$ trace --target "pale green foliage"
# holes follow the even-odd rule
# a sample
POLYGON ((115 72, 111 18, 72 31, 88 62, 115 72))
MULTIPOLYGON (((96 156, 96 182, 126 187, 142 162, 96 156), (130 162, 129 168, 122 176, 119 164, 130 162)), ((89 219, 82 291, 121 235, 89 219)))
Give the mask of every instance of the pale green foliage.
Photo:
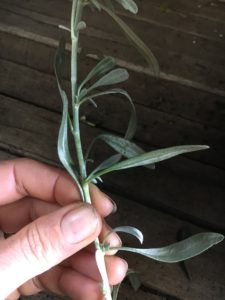
POLYGON ((115 0, 119 3, 127 10, 134 14, 137 14, 138 12, 138 7, 136 3, 132 0, 115 0))
POLYGON ((114 59, 111 57, 107 57, 103 59, 93 68, 82 82, 79 87, 78 92, 79 95, 81 90, 93 77, 97 77, 103 75, 108 72, 114 68, 116 64, 114 59))
MULTIPOLYGON (((119 26, 125 35, 144 58, 156 74, 160 73, 158 63, 153 54, 140 38, 119 18, 114 9, 112 0, 91 0, 83 2, 80 0, 73 0, 71 23, 71 29, 62 27, 71 33, 72 46, 71 57, 71 64, 72 118, 69 115, 69 103, 67 95, 62 86, 62 73, 64 62, 65 44, 65 40, 61 39, 56 55, 54 68, 59 92, 62 100, 63 110, 58 139, 58 155, 62 164, 77 184, 79 188, 84 201, 91 203, 90 195, 87 183, 102 179, 99 177, 111 172, 135 167, 146 166, 153 169, 158 162, 186 153, 208 149, 208 146, 202 145, 187 145, 177 146, 146 152, 142 148, 131 141, 135 134, 137 119, 134 104, 130 96, 124 89, 111 87, 112 85, 123 82, 128 79, 129 75, 126 69, 116 67, 116 62, 114 58, 110 57, 106 57, 101 60, 97 64, 80 83, 78 82, 77 61, 79 31, 86 28, 86 24, 82 19, 83 4, 88 4, 93 6, 99 10, 107 13, 119 26), (130 111, 130 115, 126 131, 124 137, 121 137, 107 133, 101 134, 94 138, 84 157, 81 141, 79 122, 79 111, 80 107, 89 101, 97 107, 96 100, 112 94, 118 94, 129 103, 130 111), (113 149, 116 153, 105 160, 88 174, 86 168, 88 157, 93 146, 99 140, 103 141, 113 149), (71 159, 69 144, 69 128, 74 139, 76 154, 76 160, 71 159), (78 160, 79 168, 73 162, 78 160)), ((144 249, 127 247, 111 248, 110 245, 105 245, 106 237, 104 242, 101 245, 98 239, 95 240, 96 250, 96 259, 103 282, 102 289, 106 299, 111 300, 111 294, 104 259, 104 253, 113 249, 134 252, 156 260, 170 263, 185 260, 201 253, 224 239, 222 235, 214 233, 201 233, 180 242, 161 248, 156 248, 144 249)), ((138 229, 130 226, 122 226, 114 229, 114 232, 123 232, 135 236, 142 244, 143 240, 143 235, 138 229)), ((136 3, 132 0, 114 0, 120 4, 123 8, 133 13, 137 13, 138 9, 136 3)), ((117 300, 118 286, 113 291, 113 300, 117 300)))
POLYGON ((208 232, 204 233, 199 233, 179 242, 175 243, 165 247, 159 248, 154 248, 146 249, 126 247, 108 248, 108 251, 112 250, 118 250, 127 251, 139 254, 158 261, 169 263, 174 263, 183 261, 191 258, 200 254, 223 240, 224 236, 217 233, 208 232))
POLYGON ((86 181, 91 181, 95 178, 114 171, 126 169, 136 167, 143 166, 156 163, 176 156, 185 153, 201 150, 208 149, 208 146, 200 145, 189 145, 185 146, 179 146, 171 147, 144 153, 143 154, 137 155, 126 160, 117 163, 108 168, 100 170, 95 170, 87 177, 86 181))
POLYGON ((109 234, 105 236, 103 243, 103 248, 106 241, 109 236, 110 235, 114 232, 121 232, 129 234, 137 238, 142 245, 144 238, 142 232, 138 229, 134 227, 130 226, 119 226, 121 227, 117 227, 112 230, 109 234))

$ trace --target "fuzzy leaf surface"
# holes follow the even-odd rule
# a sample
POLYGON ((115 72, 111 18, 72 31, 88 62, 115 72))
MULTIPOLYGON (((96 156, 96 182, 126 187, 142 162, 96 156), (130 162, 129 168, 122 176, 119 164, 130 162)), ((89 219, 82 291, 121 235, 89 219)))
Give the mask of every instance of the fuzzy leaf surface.
POLYGON ((54 69, 58 87, 62 101, 63 105, 63 109, 61 122, 59 131, 58 140, 57 146, 58 156, 62 164, 77 184, 81 192, 81 187, 76 173, 72 166, 73 165, 73 161, 70 154, 68 142, 68 126, 69 120, 68 105, 68 101, 67 96, 65 92, 62 88, 60 83, 62 71, 63 66, 64 62, 65 40, 61 38, 58 49, 56 53, 54 65, 54 69))
POLYGON ((115 0, 124 7, 124 9, 125 9, 129 11, 134 14, 137 14, 138 12, 138 7, 136 3, 132 0, 115 0))
POLYGON ((89 88, 88 87, 88 91, 104 86, 112 85, 126 81, 129 77, 129 74, 126 69, 120 68, 118 68, 111 71, 105 75, 101 78, 89 88))
POLYGON ((99 171, 110 167, 119 161, 121 156, 119 154, 115 154, 117 155, 114 155, 105 160, 101 163, 100 164, 95 170, 96 172, 96 170, 99 171))
POLYGON ((224 239, 223 235, 216 233, 209 232, 207 233, 200 233, 181 241, 165 247, 159 248, 155 248, 145 249, 125 247, 117 248, 119 250, 127 251, 136 253, 158 261, 169 263, 174 263, 186 260, 196 256, 207 250, 220 242, 224 239))
MULTIPOLYGON (((124 138, 109 134, 102 134, 98 136, 98 138, 104 141, 111 147, 116 151, 126 158, 130 158, 144 153, 144 150, 138 146, 134 143, 131 142, 125 138, 124 138)), ((152 164, 144 166, 150 169, 155 169, 155 165, 153 164, 152 164)), ((128 134, 128 138, 132 138, 132 134, 130 137, 128 134)))
POLYGON ((91 94, 88 96, 84 95, 86 96, 82 99, 81 100, 80 104, 84 103, 89 100, 91 99, 95 99, 95 98, 112 94, 120 94, 124 96, 129 102, 130 106, 130 117, 127 129, 125 136, 126 139, 130 139, 134 136, 136 129, 137 120, 135 107, 133 101, 128 93, 123 89, 117 88, 113 88, 115 89, 112 89, 95 93, 91 94))
POLYGON ((120 232, 129 234, 137 238, 142 245, 144 238, 142 232, 138 229, 132 226, 119 226, 121 227, 117 227, 112 230, 109 234, 107 234, 104 240, 106 240, 110 234, 112 234, 114 232, 120 232))
POLYGON ((105 57, 99 62, 98 63, 89 73, 80 85, 79 90, 89 81, 94 77, 97 77, 103 75, 111 70, 115 67, 115 60, 111 57, 105 57))
POLYGON ((90 177, 87 178, 88 181, 92 180, 95 177, 102 176, 102 175, 113 171, 125 169, 135 167, 147 165, 156 163, 176 156, 182 154, 191 152, 196 151, 208 149, 210 147, 203 145, 187 145, 185 146, 177 146, 156 150, 139 155, 126 160, 120 162, 116 164, 110 168, 103 170, 98 173, 97 174, 93 172, 90 177))
POLYGON ((119 26, 124 33, 125 35, 132 44, 143 57, 146 61, 148 63, 149 67, 153 69, 153 71, 157 76, 159 73, 159 65, 157 60, 152 52, 146 45, 132 30, 126 23, 111 10, 107 7, 99 3, 100 7, 108 14, 112 17, 112 18, 119 26))
MULTIPOLYGON (((145 153, 145 151, 134 143, 131 142, 125 138, 124 138, 109 134, 103 134, 98 137, 103 140, 116 151, 126 158, 129 158, 145 153)), ((152 164, 147 166, 145 166, 151 169, 154 169, 156 165, 152 164)))
POLYGON ((128 269, 127 274, 127 276, 131 284, 131 285, 135 292, 138 291, 141 286, 141 282, 137 274, 134 270, 130 269, 128 269))

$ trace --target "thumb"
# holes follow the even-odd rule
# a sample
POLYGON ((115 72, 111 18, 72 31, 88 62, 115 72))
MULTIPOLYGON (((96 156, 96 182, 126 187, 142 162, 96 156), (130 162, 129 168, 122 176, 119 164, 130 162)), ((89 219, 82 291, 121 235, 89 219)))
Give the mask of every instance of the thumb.
POLYGON ((1 284, 0 295, 0 299, 3 299, 21 285, 30 279, 44 272, 78 251, 92 242, 98 235, 101 229, 101 219, 95 210, 91 205, 78 203, 70 205, 62 208, 52 213, 39 218, 25 227, 14 235, 0 243, 0 280, 1 284))

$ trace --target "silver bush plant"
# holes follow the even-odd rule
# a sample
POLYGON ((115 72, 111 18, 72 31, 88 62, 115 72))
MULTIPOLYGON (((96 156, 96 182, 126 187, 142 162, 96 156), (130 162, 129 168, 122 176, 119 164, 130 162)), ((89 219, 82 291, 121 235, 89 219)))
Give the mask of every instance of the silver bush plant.
MULTIPOLYGON (((66 93, 62 86, 62 71, 64 63, 65 43, 64 38, 61 38, 55 59, 55 71, 57 82, 63 105, 63 110, 61 123, 58 140, 58 155, 62 164, 74 180, 79 188, 83 201, 91 204, 91 200, 89 190, 89 183, 92 182, 96 183, 104 174, 133 167, 146 166, 153 169, 156 163, 184 153, 207 149, 209 146, 199 145, 194 145, 178 146, 166 148, 149 152, 144 152, 141 148, 131 141, 134 136, 136 128, 136 114, 134 105, 132 99, 126 91, 120 88, 112 88, 113 84, 121 83, 128 79, 129 75, 126 69, 116 67, 116 63, 113 57, 105 57, 89 72, 85 78, 80 81, 77 68, 78 62, 78 55, 79 35, 80 31, 86 28, 86 24, 82 19, 82 13, 85 8, 89 6, 94 10, 102 11, 115 21, 125 35, 137 50, 145 59, 147 63, 156 75, 159 73, 159 66, 153 54, 140 38, 136 35, 116 13, 113 2, 116 2, 131 13, 135 14, 139 11, 136 3, 132 0, 72 0, 71 24, 70 29, 60 25, 60 27, 70 32, 71 38, 71 104, 69 104, 68 98, 66 93), (120 94, 126 99, 130 107, 130 117, 125 135, 122 137, 106 133, 96 136, 85 154, 83 151, 81 141, 79 117, 80 107, 85 103, 90 102, 95 105, 95 99, 99 97, 110 95, 111 94, 120 94), (116 154, 103 161, 100 165, 88 174, 86 167, 90 152, 93 146, 99 139, 103 141, 115 150, 116 154), (68 140, 69 132, 73 135, 76 152, 76 159, 73 160, 70 153, 68 140), (72 111, 72 118, 69 114, 69 106, 71 105, 72 111), (75 166, 74 161, 78 161, 78 166, 75 166)), ((129 251, 143 255, 155 260, 170 263, 182 261, 197 255, 221 241, 224 237, 220 234, 208 232, 198 234, 166 247, 147 249, 139 248, 121 247, 113 248, 104 241, 95 240, 96 254, 96 261, 102 278, 101 289, 106 300, 117 300, 118 287, 114 288, 112 294, 109 284, 106 270, 104 257, 108 251, 115 250, 129 251)), ((114 228, 114 232, 125 232, 134 236, 142 243, 143 239, 143 235, 138 229, 128 226, 114 228)))

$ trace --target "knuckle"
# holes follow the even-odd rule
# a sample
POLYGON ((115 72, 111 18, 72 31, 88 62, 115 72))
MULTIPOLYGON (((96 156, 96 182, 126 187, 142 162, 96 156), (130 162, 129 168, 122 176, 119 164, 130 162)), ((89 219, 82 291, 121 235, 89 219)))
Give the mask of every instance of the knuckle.
POLYGON ((24 254, 24 255, 31 265, 39 264, 41 260, 42 264, 46 263, 48 266, 51 261, 52 261, 53 255, 53 250, 54 248, 51 242, 50 236, 46 231, 44 232, 40 229, 36 221, 27 227, 26 237, 23 242, 22 246, 22 250, 24 254))

